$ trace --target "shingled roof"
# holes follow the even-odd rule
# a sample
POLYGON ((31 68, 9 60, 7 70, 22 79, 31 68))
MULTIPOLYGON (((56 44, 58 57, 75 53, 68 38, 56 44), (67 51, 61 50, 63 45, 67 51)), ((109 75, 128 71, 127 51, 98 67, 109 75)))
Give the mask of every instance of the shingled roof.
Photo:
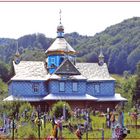
POLYGON ((87 78, 87 80, 91 81, 91 80, 95 81, 98 80, 96 81, 101 80, 116 80, 110 76, 106 63, 105 63, 101 66, 98 65, 98 63, 76 63, 76 66, 81 74, 85 77, 87 78))
MULTIPOLYGON (((107 80, 115 80, 115 79, 111 77, 108 71, 107 65, 104 62, 103 66, 99 66, 98 63, 76 63, 76 66, 74 66, 71 62, 67 60, 68 61, 64 61, 56 71, 55 74, 68 74, 74 75, 74 74, 78 76, 78 74, 82 74, 80 75, 86 78, 86 79, 90 81, 107 80), (65 70, 67 64, 68 64, 68 68, 70 68, 65 70)), ((54 74, 52 75, 50 75, 47 71, 45 67, 45 63, 40 61, 22 61, 17 65, 14 63, 13 62, 15 72, 15 76, 10 80, 47 80, 53 76, 54 74)))
POLYGON ((49 75, 45 67, 45 63, 40 61, 22 61, 18 64, 15 64, 13 61, 13 63, 15 74, 15 76, 10 79, 12 80, 47 80, 49 77, 49 75))

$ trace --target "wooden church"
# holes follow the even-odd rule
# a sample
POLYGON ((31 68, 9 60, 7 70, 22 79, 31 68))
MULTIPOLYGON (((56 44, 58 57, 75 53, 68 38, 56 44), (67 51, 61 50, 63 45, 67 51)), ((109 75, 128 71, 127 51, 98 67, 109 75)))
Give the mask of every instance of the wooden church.
POLYGON ((47 49, 45 53, 47 58, 43 61, 20 61, 20 55, 17 48, 17 50, 13 63, 14 71, 14 76, 10 80, 8 87, 9 87, 9 96, 3 100, 6 101, 27 101, 34 105, 39 105, 43 108, 48 108, 52 106, 55 102, 60 101, 65 101, 69 103, 72 108, 78 107, 81 108, 87 108, 91 107, 96 109, 105 110, 109 107, 113 109, 118 103, 123 101, 127 101, 127 99, 123 98, 119 93, 115 93, 115 79, 110 76, 107 65, 104 62, 104 56, 101 49, 100 51, 98 63, 76 63, 76 55, 77 53, 64 38, 64 28, 61 22, 61 17, 60 22, 57 28, 57 36, 55 40, 51 46, 47 49))

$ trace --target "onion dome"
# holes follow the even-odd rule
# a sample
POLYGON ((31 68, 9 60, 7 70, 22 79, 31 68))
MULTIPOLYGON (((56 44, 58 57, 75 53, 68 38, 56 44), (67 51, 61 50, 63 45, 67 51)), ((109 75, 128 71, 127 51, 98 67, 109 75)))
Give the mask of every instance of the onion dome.
POLYGON ((20 57, 20 54, 18 50, 16 50, 15 57, 20 57))
POLYGON ((61 22, 57 27, 57 34, 59 32, 63 32, 64 34, 64 27, 61 22))
POLYGON ((100 52, 99 57, 100 58, 104 58, 104 56, 102 52, 100 52))
POLYGON ((19 64, 20 62, 20 58, 21 60, 20 54, 18 50, 18 41, 17 43, 17 49, 15 54, 14 59, 15 64, 19 64))
POLYGON ((66 38, 56 38, 56 39, 51 46, 47 49, 45 53, 47 54, 45 55, 58 54, 65 54, 72 55, 76 54, 76 52, 65 39, 66 38))
POLYGON ((63 38, 64 36, 64 27, 61 22, 61 9, 59 13, 60 15, 60 22, 58 26, 57 27, 57 37, 59 38, 63 38))
POLYGON ((101 67, 104 63, 104 56, 102 51, 102 47, 100 47, 100 53, 98 57, 99 61, 100 62, 98 62, 101 67))
POLYGON ((66 55, 64 54, 69 55, 75 55, 76 53, 76 51, 71 47, 69 43, 68 44, 64 37, 64 27, 61 22, 61 9, 59 13, 60 15, 60 22, 58 26, 57 27, 57 37, 56 39, 50 47, 46 50, 45 54, 48 56, 48 55, 59 54, 66 55))
POLYGON ((60 23, 57 27, 57 38, 63 38, 64 36, 64 28, 62 24, 60 23))

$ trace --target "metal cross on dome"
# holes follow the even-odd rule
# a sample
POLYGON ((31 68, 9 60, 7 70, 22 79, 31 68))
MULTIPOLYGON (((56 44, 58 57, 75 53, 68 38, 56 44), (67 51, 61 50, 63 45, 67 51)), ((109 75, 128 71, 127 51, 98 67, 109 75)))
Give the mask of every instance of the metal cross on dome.
POLYGON ((61 23, 61 12, 62 14, 61 8, 59 12, 60 16, 60 25, 61 23))

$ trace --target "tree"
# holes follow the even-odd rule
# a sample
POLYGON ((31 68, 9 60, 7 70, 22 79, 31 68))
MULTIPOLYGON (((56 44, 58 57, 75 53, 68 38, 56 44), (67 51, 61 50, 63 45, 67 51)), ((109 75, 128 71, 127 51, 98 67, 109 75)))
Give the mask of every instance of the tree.
POLYGON ((10 75, 8 67, 3 61, 0 61, 0 78, 5 82, 7 82, 9 79, 10 75))
POLYGON ((5 102, 0 102, 0 106, 1 110, 0 109, 0 114, 6 114, 6 116, 8 116, 12 119, 16 117, 19 112, 19 107, 21 106, 21 102, 17 101, 12 102, 14 101, 10 102, 11 101, 3 101, 5 102))
POLYGON ((0 78, 0 99, 3 99, 8 93, 8 89, 7 84, 5 84, 0 78))
POLYGON ((115 73, 120 74, 122 74, 126 69, 127 71, 127 66, 128 68, 127 63, 126 57, 127 59, 127 53, 123 50, 121 50, 117 57, 117 59, 115 65, 116 69, 115 73))
POLYGON ((21 114, 25 117, 24 118, 25 121, 30 120, 31 114, 32 114, 33 108, 30 103, 26 102, 22 104, 19 109, 19 114, 21 114))
POLYGON ((131 68, 131 71, 134 72, 136 68, 136 66, 140 59, 140 54, 139 56, 140 52, 140 48, 136 48, 136 49, 132 51, 129 55, 127 59, 127 62, 131 68))
POLYGON ((133 100, 134 104, 139 102, 140 104, 140 60, 139 63, 137 65, 137 71, 136 84, 134 90, 133 100))
POLYGON ((126 79, 128 79, 130 75, 130 72, 128 71, 124 71, 123 73, 123 77, 126 79))
POLYGON ((58 101, 60 102, 55 103, 52 108, 52 112, 53 116, 56 116, 54 117, 58 118, 63 116, 63 109, 65 105, 66 115, 66 119, 70 118, 71 116, 71 109, 68 103, 62 101, 58 101))
POLYGON ((115 73, 117 68, 117 66, 115 65, 117 58, 118 60, 119 50, 117 48, 113 48, 110 53, 110 56, 108 62, 109 71, 112 73, 115 73))

